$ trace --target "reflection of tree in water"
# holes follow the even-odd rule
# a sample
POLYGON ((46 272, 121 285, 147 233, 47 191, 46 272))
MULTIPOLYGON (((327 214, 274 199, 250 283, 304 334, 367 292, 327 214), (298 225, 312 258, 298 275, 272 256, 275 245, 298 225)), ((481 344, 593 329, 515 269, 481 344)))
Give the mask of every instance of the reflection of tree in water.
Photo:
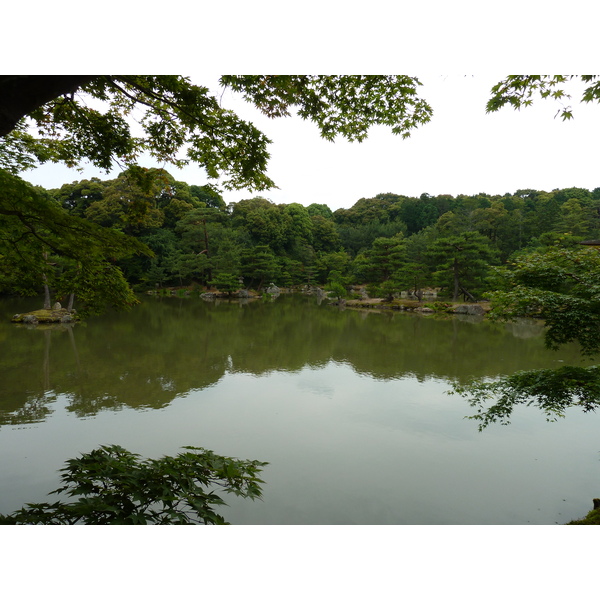
MULTIPOLYGON (((461 382, 474 377, 492 377, 526 368, 547 367, 549 359, 540 339, 516 339, 505 326, 486 323, 477 324, 452 318, 442 319, 395 313, 367 314, 356 311, 341 311, 325 304, 318 306, 314 298, 282 296, 274 302, 230 302, 208 303, 196 299, 148 298, 131 312, 98 317, 76 326, 41 332, 16 328, 10 329, 11 356, 0 355, 0 377, 5 383, 0 393, 0 423, 7 423, 19 418, 44 418, 43 411, 56 395, 61 394, 68 398, 67 409, 81 417, 95 414, 102 410, 163 408, 178 396, 216 384, 228 372, 262 375, 275 371, 297 372, 306 366, 317 368, 334 361, 351 365, 356 372, 381 380, 410 376, 419 379, 438 378, 461 382), (33 367, 34 357, 44 356, 41 379, 39 369, 33 367)), ((4 329, 0 324, 0 341, 4 329)))
POLYGON ((53 412, 49 406, 55 401, 55 396, 52 392, 51 387, 51 366, 50 362, 52 335, 52 330, 56 328, 64 329, 72 327, 68 325, 51 326, 53 325, 43 325, 41 326, 23 326, 29 329, 36 331, 43 336, 42 381, 41 390, 36 394, 30 395, 23 404, 14 412, 0 410, 0 424, 9 425, 42 422, 53 412))
POLYGON ((16 412, 10 413, 6 413, 0 409, 0 425, 12 425, 42 422, 46 420, 53 411, 48 406, 55 401, 55 397, 50 394, 44 394, 36 397, 29 398, 16 412))

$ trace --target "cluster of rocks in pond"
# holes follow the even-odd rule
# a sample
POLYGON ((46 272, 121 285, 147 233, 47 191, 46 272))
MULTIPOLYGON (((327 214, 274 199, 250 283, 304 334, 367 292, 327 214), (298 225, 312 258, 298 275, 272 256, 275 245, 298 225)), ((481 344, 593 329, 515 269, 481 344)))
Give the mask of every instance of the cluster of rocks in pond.
POLYGON ((32 325, 58 323, 67 324, 79 321, 79 317, 75 310, 68 310, 64 308, 57 302, 52 309, 41 309, 24 313, 15 314, 10 320, 15 323, 20 323, 32 325))
POLYGON ((314 295, 318 298, 322 298, 326 296, 326 292, 321 288, 315 285, 310 285, 306 284, 300 288, 301 293, 308 295, 314 295))
MULTIPOLYGON (((351 300, 341 299, 339 301, 329 297, 327 292, 323 288, 313 284, 307 284, 291 288, 282 288, 271 282, 263 290, 263 294, 275 298, 282 293, 298 292, 307 295, 315 296, 319 304, 327 298, 331 304, 364 309, 380 309, 406 311, 427 314, 442 313, 459 315, 464 318, 469 317, 483 317, 489 310, 489 303, 478 303, 460 304, 437 301, 437 290, 424 290, 421 302, 413 294, 405 293, 392 302, 387 302, 380 298, 370 298, 365 286, 354 286, 351 290, 355 299, 351 300), (431 300, 426 303, 426 297, 431 300)), ((212 289, 200 293, 199 298, 208 301, 237 298, 244 299, 255 299, 261 297, 261 293, 246 289, 240 289, 230 294, 212 289)), ((193 293, 188 289, 165 288, 161 290, 150 290, 146 292, 151 295, 188 296, 193 293)))
POLYGON ((214 292, 212 291, 200 293, 199 297, 204 300, 210 301, 218 299, 224 299, 235 298, 244 299, 257 298, 258 295, 252 293, 246 289, 240 289, 240 290, 233 292, 230 294, 223 292, 214 292))
POLYGON ((419 301, 405 300, 401 299, 388 302, 380 298, 371 298, 363 296, 361 299, 349 300, 346 305, 356 308, 371 309, 404 311, 428 314, 441 313, 472 317, 483 317, 489 310, 487 303, 483 305, 479 303, 457 305, 449 302, 437 302, 425 304, 419 301))

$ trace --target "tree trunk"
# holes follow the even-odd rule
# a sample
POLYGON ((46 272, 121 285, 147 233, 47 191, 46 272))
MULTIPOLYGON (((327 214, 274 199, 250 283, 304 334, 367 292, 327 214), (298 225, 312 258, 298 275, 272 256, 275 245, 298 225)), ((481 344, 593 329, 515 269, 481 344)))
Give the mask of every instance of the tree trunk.
POLYGON ((453 302, 456 302, 458 299, 460 289, 458 273, 458 267, 457 260, 455 257, 453 267, 454 285, 453 298, 453 302))
MULTIPOLYGON (((210 260, 209 241, 207 229, 206 224, 205 218, 202 222, 203 223, 206 257, 210 260)), ((213 279, 212 268, 209 266, 207 270, 207 280, 210 281, 213 279)), ((209 263, 210 266, 210 261, 209 263)))
POLYGON ((68 311, 72 311, 73 309, 74 300, 75 294, 73 293, 72 292, 69 296, 68 304, 67 309, 68 311))
MULTIPOLYGON (((48 285, 48 280, 45 272, 44 274, 43 272, 42 277, 44 284, 44 303, 43 308, 46 310, 50 310, 51 306, 50 291, 48 285)), ((45 262, 48 267, 48 253, 44 251, 43 256, 45 262)))
POLYGON ((47 283, 47 279, 45 274, 43 275, 44 283, 44 303, 43 307, 46 311, 51 309, 51 304, 50 291, 47 283))
POLYGON ((2 75, 0 79, 0 136, 4 136, 11 132, 21 118, 37 108, 64 94, 73 93, 81 86, 93 80, 99 76, 74 75, 2 75))
POLYGON ((465 299, 465 301, 468 297, 472 302, 477 302, 476 298, 467 290, 461 287, 460 289, 462 292, 465 299))

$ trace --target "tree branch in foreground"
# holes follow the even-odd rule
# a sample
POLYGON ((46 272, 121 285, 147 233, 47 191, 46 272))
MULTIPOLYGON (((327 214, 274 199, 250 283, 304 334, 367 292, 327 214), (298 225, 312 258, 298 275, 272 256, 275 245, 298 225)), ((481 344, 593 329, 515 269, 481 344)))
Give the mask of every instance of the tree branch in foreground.
POLYGON ((600 366, 583 367, 565 366, 557 369, 545 369, 519 372, 492 382, 475 381, 463 386, 455 385, 449 394, 457 394, 465 398, 471 406, 477 409, 477 414, 466 417, 480 422, 479 428, 480 432, 492 423, 499 422, 504 425, 509 424, 514 408, 518 405, 535 405, 545 413, 549 421, 554 421, 563 416, 567 408, 576 406, 580 407, 586 412, 593 411, 600 406, 600 366))
POLYGON ((166 456, 159 459, 140 460, 138 456, 117 445, 100 447, 75 459, 66 460, 67 466, 61 470, 61 479, 64 485, 50 493, 55 494, 64 493, 78 499, 69 503, 64 502, 29 504, 9 515, 0 515, 0 524, 119 524, 123 525, 144 524, 229 524, 213 508, 226 504, 216 492, 220 488, 226 492, 254 500, 262 495, 260 484, 264 482, 256 476, 268 462, 242 460, 216 455, 211 451, 196 447, 183 447, 186 451, 174 457, 166 456))

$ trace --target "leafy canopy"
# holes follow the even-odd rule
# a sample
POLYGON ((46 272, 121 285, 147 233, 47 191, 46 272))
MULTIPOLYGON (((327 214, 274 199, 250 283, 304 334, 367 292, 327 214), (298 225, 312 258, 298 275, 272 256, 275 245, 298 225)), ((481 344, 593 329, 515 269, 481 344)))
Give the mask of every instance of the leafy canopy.
MULTIPOLYGON (((132 166, 143 151, 157 159, 180 167, 193 161, 204 167, 209 178, 227 177, 223 183, 226 189, 264 190, 274 187, 274 183, 266 174, 269 139, 250 123, 241 119, 233 112, 221 107, 218 100, 206 87, 192 84, 187 77, 166 75, 152 76, 103 76, 66 77, 61 90, 60 76, 0 76, 0 136, 1 166, 13 171, 32 166, 37 162, 59 161, 73 167, 85 159, 108 172, 115 160, 132 166), (26 131, 22 122, 4 118, 8 113, 22 115, 38 132, 37 138, 26 131), (32 107, 32 98, 40 97, 38 105, 32 107), (133 119, 138 125, 135 134, 131 125, 133 119)), ((222 84, 242 93, 262 111, 272 117, 289 115, 292 108, 297 108, 300 116, 315 122, 326 139, 332 140, 339 134, 350 140, 364 140, 371 125, 389 125, 393 132, 407 137, 412 129, 429 121, 432 111, 428 104, 417 96, 418 79, 410 76, 222 76, 222 84)))
POLYGON ((289 116, 291 108, 296 108, 299 116, 316 123, 325 139, 332 140, 339 134, 351 141, 361 141, 366 139, 369 128, 373 125, 386 125, 391 127, 393 133, 408 138, 412 129, 429 121, 433 111, 427 102, 418 97, 417 90, 421 84, 416 77, 394 75, 384 76, 320 76, 294 75, 290 76, 222 76, 221 82, 244 95, 246 99, 254 104, 268 117, 289 116))

